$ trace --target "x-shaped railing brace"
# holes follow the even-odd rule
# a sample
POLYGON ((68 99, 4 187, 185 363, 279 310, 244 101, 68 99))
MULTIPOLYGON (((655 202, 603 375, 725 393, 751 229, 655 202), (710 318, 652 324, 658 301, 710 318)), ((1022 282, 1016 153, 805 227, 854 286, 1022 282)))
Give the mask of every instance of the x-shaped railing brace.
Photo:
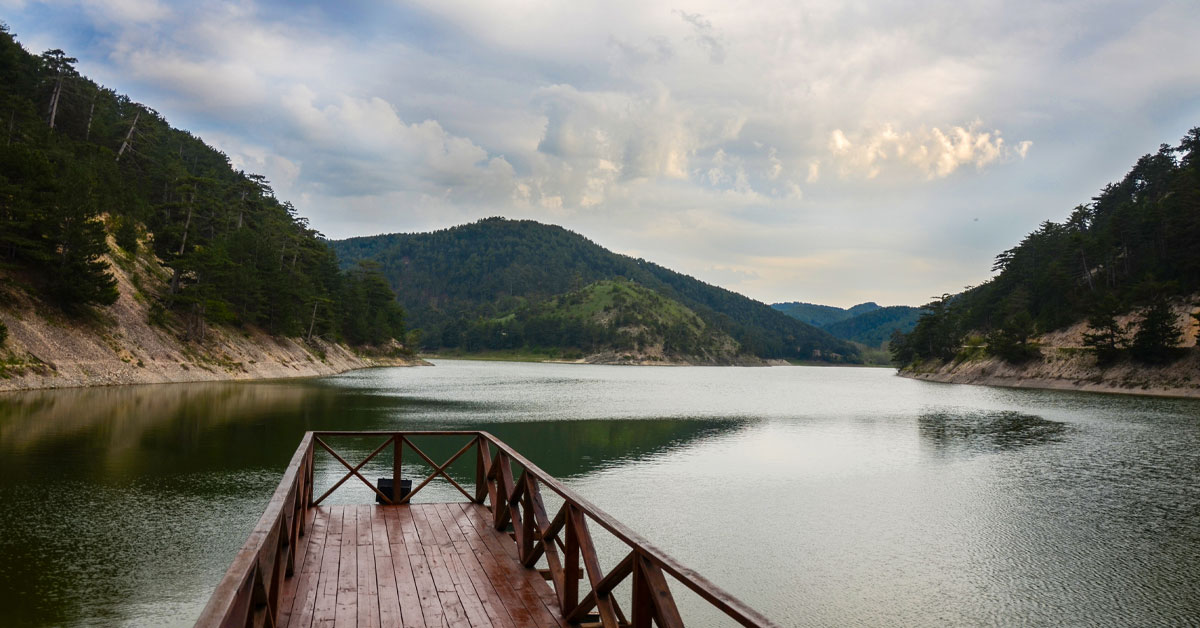
MULTIPOLYGON (((323 448, 350 471, 313 502, 311 506, 317 506, 335 490, 352 477, 356 477, 370 488, 387 504, 406 504, 420 490, 439 475, 443 477, 470 500, 474 499, 465 489, 446 473, 446 469, 465 453, 478 444, 478 440, 474 439, 469 442, 443 464, 439 465, 410 441, 402 436, 391 436, 357 465, 353 466, 318 437, 314 437, 315 442, 323 448), (383 493, 360 473, 360 469, 393 442, 400 449, 406 442, 434 471, 415 487, 402 499, 396 501, 383 493)), ((396 486, 393 490, 393 496, 400 487, 396 486)))

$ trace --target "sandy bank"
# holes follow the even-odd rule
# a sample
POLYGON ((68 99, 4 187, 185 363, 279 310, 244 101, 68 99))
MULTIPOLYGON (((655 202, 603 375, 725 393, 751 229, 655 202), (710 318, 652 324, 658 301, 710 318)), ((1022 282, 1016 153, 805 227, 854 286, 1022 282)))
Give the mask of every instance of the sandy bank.
MULTIPOLYGON (((978 357, 958 362, 945 363, 935 362, 901 370, 898 375, 915 379, 948 383, 988 385, 1018 388, 1029 388, 1193 398, 1200 398, 1200 350, 1196 346, 1198 327, 1192 316, 1194 299, 1181 301, 1176 310, 1179 325, 1183 332, 1184 357, 1170 365, 1154 366, 1125 361, 1106 367, 1098 365, 1092 352, 1083 348, 1082 337, 1088 326, 1082 322, 1067 328, 1043 335, 1036 339, 1042 350, 1042 359, 1019 365, 1009 364, 995 357, 978 357)), ((1133 319, 1133 314, 1122 317, 1122 323, 1127 324, 1133 319)))
POLYGON ((0 391, 107 385, 282 378, 327 375, 370 366, 404 366, 428 363, 414 358, 363 356, 343 345, 315 339, 310 343, 298 339, 270 336, 261 330, 209 325, 201 342, 183 340, 182 323, 172 316, 160 317, 159 324, 150 324, 151 294, 163 287, 166 270, 153 261, 142 258, 110 263, 121 293, 116 303, 81 319, 73 319, 38 304, 11 283, 0 300, 0 317, 10 333, 0 352, 0 391))

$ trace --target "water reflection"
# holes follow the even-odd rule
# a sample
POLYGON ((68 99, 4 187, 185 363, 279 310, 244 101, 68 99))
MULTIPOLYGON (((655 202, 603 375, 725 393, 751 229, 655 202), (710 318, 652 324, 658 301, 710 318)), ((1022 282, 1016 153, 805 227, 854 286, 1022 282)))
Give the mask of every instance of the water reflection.
POLYGON ((1008 450, 1057 441, 1062 438, 1067 428, 1064 423, 1048 420, 1039 416, 1013 411, 948 410, 922 413, 917 420, 918 431, 923 440, 931 444, 938 450, 962 449, 982 453, 1008 450))
MULTIPOLYGON (((654 543, 783 625, 1189 625, 1200 615, 1200 483, 1200 402, 940 385, 901 379, 876 369, 787 369, 649 368, 441 361, 432 369, 374 369, 311 381, 155 386, 0 394, 0 625, 190 625, 255 521, 305 430, 483 429, 493 433, 654 543)), ((419 440, 421 447, 440 463, 462 444, 419 440)), ((335 448, 358 460, 379 442, 339 440, 335 448)), ((691 624, 710 625, 704 606, 680 599, 691 624)), ((451 472, 470 488, 474 463, 466 459, 451 472)), ((340 465, 326 457, 319 482, 341 477, 340 465)), ((405 473, 425 476, 415 455, 405 454, 405 473)), ((367 474, 390 472, 390 451, 367 474)), ((349 482, 355 502, 373 495, 349 482)))
MULTIPOLYGON (((0 626, 98 624, 185 625, 197 614, 256 519, 305 430, 486 429, 515 447, 546 471, 561 478, 577 477, 628 460, 651 457, 712 435, 738 430, 743 421, 716 419, 676 419, 495 422, 494 417, 514 410, 480 401, 397 395, 393 391, 345 389, 322 379, 302 382, 210 383, 38 391, 0 395, 0 558, 6 566, 0 573, 0 626)), ((440 464, 463 444, 444 439, 416 439, 420 447, 440 464)), ((330 444, 352 460, 362 459, 380 439, 342 439, 330 444)), ((318 458, 318 483, 332 484, 344 470, 328 456, 318 458)), ((331 501, 370 502, 369 490, 353 481, 331 501)), ((466 456, 450 470, 467 487, 474 479, 474 457, 466 456)), ((390 449, 367 466, 366 474, 390 475, 390 449)), ((425 498, 456 499, 460 497, 447 483, 431 484, 425 498)), ((425 476, 415 454, 406 453, 406 474, 425 476)))

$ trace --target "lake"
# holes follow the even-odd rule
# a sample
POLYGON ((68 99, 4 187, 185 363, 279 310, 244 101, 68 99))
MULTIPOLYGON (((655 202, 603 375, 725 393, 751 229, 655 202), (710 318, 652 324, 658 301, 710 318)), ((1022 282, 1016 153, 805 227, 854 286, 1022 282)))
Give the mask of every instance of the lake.
MULTIPOLYGON (((1200 405, 1198 401, 947 385, 900 379, 889 369, 798 367, 630 367, 437 360, 434 368, 370 369, 320 379, 243 383, 157 385, 0 394, 0 623, 7 626, 190 625, 253 526, 305 430, 487 429, 661 548, 782 625, 1183 625, 1200 623, 1200 405)), ((327 486, 342 475, 336 462, 318 455, 317 485, 327 486)), ((348 483, 335 500, 366 504, 370 489, 348 483)), ((439 482, 429 497, 456 500, 457 491, 439 482)), ((684 612, 700 613, 677 586, 684 612)), ((390 458, 367 472, 388 476, 390 458)), ((347 446, 360 459, 374 444, 347 446)))

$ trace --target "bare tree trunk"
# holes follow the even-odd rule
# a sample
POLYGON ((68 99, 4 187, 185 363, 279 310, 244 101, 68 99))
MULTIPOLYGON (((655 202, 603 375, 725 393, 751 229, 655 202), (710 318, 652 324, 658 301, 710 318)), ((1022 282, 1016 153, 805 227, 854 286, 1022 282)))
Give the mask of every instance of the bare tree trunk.
POLYGON ((243 220, 245 209, 246 190, 242 190, 241 195, 239 206, 239 212, 238 217, 237 230, 240 230, 243 226, 243 220))
POLYGON ((49 108, 49 128, 53 130, 55 127, 58 104, 60 99, 64 79, 61 71, 55 83, 55 86, 52 95, 49 108))
POLYGON ((1083 266, 1083 271, 1086 278, 1091 292, 1096 292, 1093 284, 1092 275, 1086 261, 1086 257, 1083 251, 1081 249, 1081 259, 1083 266))
POLYGON ((194 303, 192 309, 188 323, 187 334, 188 340, 199 343, 203 343, 205 336, 205 331, 204 316, 205 310, 204 306, 199 303, 194 303))
POLYGON ((188 233, 193 212, 195 196, 195 192, 193 189, 188 205, 188 212, 185 220, 185 224, 179 250, 177 254, 182 257, 185 249, 188 233))
POLYGON ((10 120, 9 124, 7 141, 7 145, 11 146, 14 128, 15 120, 15 109, 13 109, 10 114, 10 120))
POLYGON ((140 109, 135 114, 135 118, 119 150, 116 160, 119 161, 124 152, 131 146, 131 142, 136 126, 138 120, 140 116, 140 109))
POLYGON ((91 104, 86 128, 85 137, 85 141, 90 141, 90 130, 93 122, 96 98, 96 94, 94 94, 91 104))
POLYGON ((314 305, 310 321, 310 325, 307 336, 306 340, 311 342, 312 336, 314 330, 315 324, 315 316, 317 312, 318 302, 314 302, 314 305))

